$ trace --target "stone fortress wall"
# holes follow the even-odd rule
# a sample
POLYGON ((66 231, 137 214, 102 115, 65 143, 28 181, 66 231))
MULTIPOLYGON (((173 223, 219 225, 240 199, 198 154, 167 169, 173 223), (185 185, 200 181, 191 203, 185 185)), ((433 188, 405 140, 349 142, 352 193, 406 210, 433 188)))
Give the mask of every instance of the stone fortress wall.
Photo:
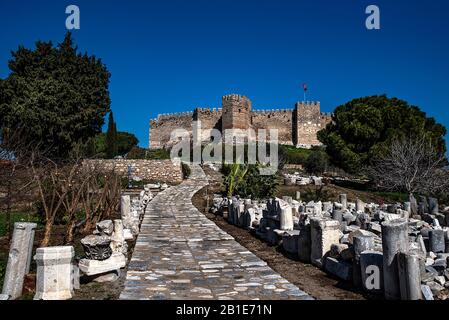
POLYGON ((223 133, 226 130, 253 128, 256 132, 260 129, 278 129, 278 138, 281 144, 293 145, 303 147, 309 147, 322 144, 317 140, 317 132, 325 127, 331 120, 331 114, 320 112, 320 102, 298 102, 293 109, 253 110, 251 101, 246 96, 231 94, 222 97, 222 108, 197 108, 192 112, 169 114, 161 114, 155 119, 150 120, 150 129, 149 140, 151 150, 163 147, 168 147, 172 130, 181 128, 192 134, 192 121, 201 121, 202 140, 209 140, 210 130, 217 129, 223 133))

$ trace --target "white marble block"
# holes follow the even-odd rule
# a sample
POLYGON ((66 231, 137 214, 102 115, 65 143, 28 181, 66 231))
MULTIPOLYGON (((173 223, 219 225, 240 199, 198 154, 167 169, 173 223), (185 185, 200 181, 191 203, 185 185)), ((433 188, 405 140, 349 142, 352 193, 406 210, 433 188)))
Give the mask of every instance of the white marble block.
POLYGON ((294 225, 293 220, 293 215, 291 206, 287 203, 287 202, 283 201, 280 204, 280 229, 283 230, 293 230, 294 225))
POLYGON ((72 298, 74 283, 73 273, 74 273, 72 261, 74 257, 74 248, 71 246, 60 246, 56 247, 46 247, 37 249, 34 259, 36 260, 37 268, 36 293, 34 297, 35 300, 64 300, 72 298))
POLYGON ((100 261, 100 260, 81 259, 79 262, 79 269, 85 274, 89 276, 96 275, 112 271, 118 270, 125 267, 126 263, 126 259, 124 255, 118 252, 114 252, 108 259, 100 261))
POLYGON ((328 220, 320 218, 313 218, 310 220, 311 228, 311 263, 319 267, 323 266, 322 265, 322 259, 326 253, 330 251, 332 244, 338 244, 340 237, 340 225, 339 221, 333 220, 328 220))

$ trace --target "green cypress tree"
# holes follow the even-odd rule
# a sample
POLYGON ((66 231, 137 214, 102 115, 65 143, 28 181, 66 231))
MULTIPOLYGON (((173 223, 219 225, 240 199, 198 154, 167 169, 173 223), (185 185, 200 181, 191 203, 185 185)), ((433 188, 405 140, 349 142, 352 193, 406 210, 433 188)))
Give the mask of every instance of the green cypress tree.
POLYGON ((106 154, 107 158, 113 158, 117 155, 118 151, 117 137, 117 133, 116 124, 115 124, 112 111, 109 114, 108 127, 106 135, 106 154))

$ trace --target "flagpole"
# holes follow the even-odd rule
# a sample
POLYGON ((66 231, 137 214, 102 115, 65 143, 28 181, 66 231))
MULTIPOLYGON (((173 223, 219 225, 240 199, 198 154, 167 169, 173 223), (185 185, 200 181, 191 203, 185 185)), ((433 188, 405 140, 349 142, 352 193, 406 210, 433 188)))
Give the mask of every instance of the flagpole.
POLYGON ((304 100, 304 104, 306 101, 306 96, 307 88, 307 84, 305 83, 303 83, 303 90, 304 100))

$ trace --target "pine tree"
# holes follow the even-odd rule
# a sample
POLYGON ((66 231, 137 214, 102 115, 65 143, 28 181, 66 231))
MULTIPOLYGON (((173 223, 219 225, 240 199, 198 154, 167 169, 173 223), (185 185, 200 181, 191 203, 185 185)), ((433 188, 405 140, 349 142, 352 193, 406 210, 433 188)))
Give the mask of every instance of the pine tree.
POLYGON ((117 131, 116 124, 114 120, 112 110, 109 114, 108 127, 106 135, 106 156, 109 158, 113 158, 117 155, 118 151, 117 135, 117 131))

